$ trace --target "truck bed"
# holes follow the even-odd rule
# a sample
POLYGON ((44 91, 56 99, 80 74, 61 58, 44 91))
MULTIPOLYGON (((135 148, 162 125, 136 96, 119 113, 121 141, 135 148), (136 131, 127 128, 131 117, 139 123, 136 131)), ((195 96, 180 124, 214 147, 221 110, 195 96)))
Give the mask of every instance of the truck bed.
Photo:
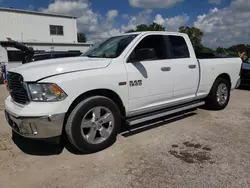
POLYGON ((232 89, 236 86, 237 81, 239 77, 242 62, 240 58, 236 58, 230 57, 232 58, 213 58, 212 62, 210 58, 198 59, 200 63, 200 71, 201 77, 200 75, 201 80, 200 81, 199 92, 201 92, 201 93, 211 87, 217 77, 222 74, 226 72, 228 76, 229 76, 231 81, 232 89))

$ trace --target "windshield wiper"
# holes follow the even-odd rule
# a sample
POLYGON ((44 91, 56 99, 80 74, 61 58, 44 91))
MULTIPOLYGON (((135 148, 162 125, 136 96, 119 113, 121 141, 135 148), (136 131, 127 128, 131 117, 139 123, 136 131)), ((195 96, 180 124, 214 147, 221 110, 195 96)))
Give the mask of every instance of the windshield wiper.
POLYGON ((101 56, 88 55, 86 55, 87 57, 94 58, 101 58, 101 56))
POLYGON ((103 54, 98 56, 96 55, 97 56, 93 55, 87 55, 85 56, 92 58, 90 57, 95 58, 113 58, 111 57, 107 57, 105 53, 105 51, 103 54))

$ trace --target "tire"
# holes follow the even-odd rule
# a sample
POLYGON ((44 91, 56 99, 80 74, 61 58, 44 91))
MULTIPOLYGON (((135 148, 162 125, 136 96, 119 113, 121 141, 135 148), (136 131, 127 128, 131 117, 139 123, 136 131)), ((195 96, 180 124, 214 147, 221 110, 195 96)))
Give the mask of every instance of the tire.
POLYGON ((13 130, 12 131, 12 139, 17 138, 22 138, 22 136, 17 133, 13 130))
MULTIPOLYGON (((230 92, 231 88, 230 87, 230 83, 227 79, 223 78, 218 78, 214 83, 208 97, 206 102, 206 106, 211 110, 222 110, 226 108, 229 102, 230 98, 230 92), (225 90, 225 93, 226 94, 221 94, 225 96, 224 97, 219 94, 218 95, 219 89, 220 91, 223 90, 223 91, 225 90), (220 89, 222 88, 224 88, 224 89, 220 89), (222 97, 219 97, 220 96, 222 97)), ((224 92, 222 92, 220 93, 224 93, 224 92)))
POLYGON ((77 149, 82 152, 92 153, 95 152, 100 151, 112 145, 116 140, 117 134, 119 133, 121 126, 121 119, 120 110, 114 102, 108 98, 100 96, 95 96, 84 100, 77 105, 70 114, 65 127, 65 131, 68 138, 71 144, 77 149), (83 119, 85 122, 83 125, 83 119), (96 117, 100 117, 99 119, 96 117))

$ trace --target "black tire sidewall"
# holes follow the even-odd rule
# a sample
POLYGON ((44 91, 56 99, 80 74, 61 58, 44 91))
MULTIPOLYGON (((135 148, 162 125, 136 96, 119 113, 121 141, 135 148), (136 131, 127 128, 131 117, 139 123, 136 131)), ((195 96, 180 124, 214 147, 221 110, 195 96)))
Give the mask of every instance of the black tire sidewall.
POLYGON ((88 100, 81 106, 74 116, 73 120, 71 124, 72 139, 74 142, 77 148, 82 151, 88 151, 93 152, 102 150, 108 147, 114 143, 116 139, 118 133, 120 129, 121 123, 121 118, 119 110, 115 103, 111 100, 107 98, 103 97, 95 97, 95 98, 88 100), (108 108, 112 113, 114 117, 114 126, 111 134, 109 138, 105 141, 99 144, 91 144, 86 141, 83 137, 82 135, 80 126, 83 118, 89 110, 98 106, 102 106, 108 108))
POLYGON ((225 108, 228 104, 230 99, 230 90, 231 90, 229 81, 226 79, 222 78, 218 78, 215 82, 213 86, 210 94, 208 99, 209 105, 212 109, 217 110, 221 110, 225 108), (228 97, 226 102, 222 105, 217 101, 217 91, 220 84, 221 84, 224 83, 227 87, 228 93, 228 97))

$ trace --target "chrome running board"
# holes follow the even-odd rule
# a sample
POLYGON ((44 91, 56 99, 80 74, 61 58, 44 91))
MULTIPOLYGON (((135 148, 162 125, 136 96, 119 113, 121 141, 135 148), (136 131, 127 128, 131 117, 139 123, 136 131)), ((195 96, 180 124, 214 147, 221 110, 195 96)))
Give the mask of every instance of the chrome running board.
POLYGON ((142 115, 135 117, 130 118, 126 120, 126 123, 130 126, 131 126, 145 122, 162 117, 177 113, 191 109, 196 108, 205 104, 205 102, 203 101, 197 101, 195 102, 189 103, 185 105, 178 106, 166 109, 151 113, 142 115))

